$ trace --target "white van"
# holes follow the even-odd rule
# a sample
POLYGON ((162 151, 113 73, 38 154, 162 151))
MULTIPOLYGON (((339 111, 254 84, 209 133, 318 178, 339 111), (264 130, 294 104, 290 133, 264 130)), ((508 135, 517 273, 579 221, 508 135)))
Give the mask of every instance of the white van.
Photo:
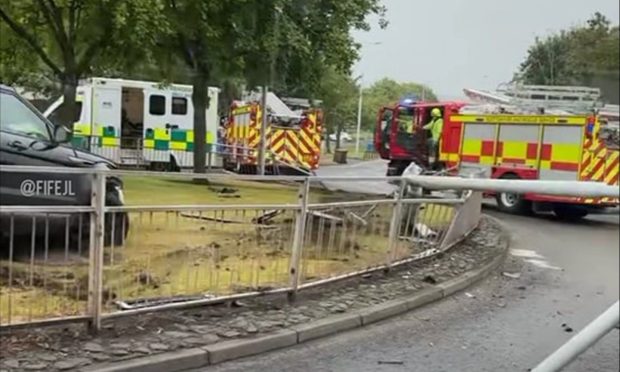
MULTIPOLYGON (((77 90, 77 103, 80 110, 79 119, 74 125, 73 144, 110 159, 121 165, 143 167, 155 170, 163 170, 189 167, 193 167, 193 152, 194 144, 192 92, 192 86, 173 84, 169 85, 153 82, 103 78, 91 78, 81 83, 77 90)), ((219 89, 214 87, 208 87, 209 107, 206 112, 206 144, 215 145, 217 140, 218 118, 217 110, 219 89)), ((46 110, 44 115, 53 122, 63 102, 62 96, 46 110)))

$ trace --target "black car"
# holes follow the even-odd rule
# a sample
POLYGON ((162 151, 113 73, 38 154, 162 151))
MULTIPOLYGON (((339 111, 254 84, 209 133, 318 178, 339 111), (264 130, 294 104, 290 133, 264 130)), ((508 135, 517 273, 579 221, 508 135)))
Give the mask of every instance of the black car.
MULTIPOLYGON (((69 224, 70 236, 74 241, 79 234, 82 240, 89 238, 89 221, 88 216, 80 218, 79 214, 35 214, 15 213, 10 215, 2 210, 4 206, 87 206, 91 204, 91 175, 35 172, 20 173, 1 171, 0 176, 0 237, 4 246, 10 235, 12 218, 13 232, 16 237, 31 234, 34 226, 37 235, 42 234, 45 230, 64 233, 69 224)), ((68 144, 70 140, 70 133, 64 126, 55 126, 44 117, 30 104, 9 87, 0 85, 0 164, 16 166, 100 168, 111 169, 116 167, 112 161, 86 151, 74 148, 68 144)), ((106 217, 105 245, 110 245, 113 239, 115 245, 122 245, 129 229, 129 219, 125 213, 117 213, 114 218, 106 217)), ((118 177, 106 177, 106 206, 123 206, 123 183, 118 177)))

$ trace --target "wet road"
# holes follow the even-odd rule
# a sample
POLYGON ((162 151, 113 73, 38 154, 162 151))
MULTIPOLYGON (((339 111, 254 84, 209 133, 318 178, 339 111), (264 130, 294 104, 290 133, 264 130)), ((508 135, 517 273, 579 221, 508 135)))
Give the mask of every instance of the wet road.
MULTIPOLYGON (((500 214, 491 207, 486 211, 504 222, 512 235, 512 253, 502 271, 520 274, 520 278, 514 279, 498 274, 469 290, 468 294, 462 293, 427 307, 369 327, 291 348, 205 369, 218 372, 231 371, 277 370, 296 371, 420 371, 525 371, 535 365, 618 299, 619 287, 619 219, 617 215, 596 216, 574 224, 561 223, 550 217, 519 217, 500 214)), ((616 328, 569 367, 568 371, 619 371, 619 334, 616 328)), ((370 169, 359 166, 359 171, 371 173, 370 169)))

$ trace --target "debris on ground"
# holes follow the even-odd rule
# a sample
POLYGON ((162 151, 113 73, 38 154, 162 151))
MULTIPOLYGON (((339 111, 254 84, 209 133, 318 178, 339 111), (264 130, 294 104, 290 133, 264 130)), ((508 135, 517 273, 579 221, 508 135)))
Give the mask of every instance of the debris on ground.
POLYGON ((565 323, 564 322, 561 326, 565 332, 570 333, 574 332, 572 331, 574 330, 565 323))
POLYGON ((476 296, 468 292, 465 292, 465 295, 470 298, 475 298, 476 296))
POLYGON ((509 278, 514 279, 519 279, 521 275, 520 273, 515 273, 503 272, 502 275, 509 278))
POLYGON ((378 364, 383 365, 402 365, 405 363, 402 361, 378 361, 378 364))

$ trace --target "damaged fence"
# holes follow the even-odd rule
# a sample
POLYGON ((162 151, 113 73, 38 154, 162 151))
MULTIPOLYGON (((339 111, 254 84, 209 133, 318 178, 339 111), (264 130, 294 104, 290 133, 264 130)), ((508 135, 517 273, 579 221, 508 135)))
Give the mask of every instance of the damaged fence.
MULTIPOLYGON (((77 199, 58 198, 54 204, 44 206, 32 195, 17 205, 8 205, 3 201, 0 211, 2 230, 0 266, 0 328, 6 328, 87 320, 95 329, 107 318, 228 301, 260 295, 282 293, 293 295, 300 290, 371 271, 388 269, 396 264, 435 254, 450 247, 469 233, 479 222, 481 195, 476 193, 448 197, 428 196, 415 198, 407 192, 407 183, 402 181, 393 194, 382 197, 331 193, 321 188, 321 177, 269 177, 141 173, 140 187, 149 188, 149 180, 163 178, 196 182, 195 187, 214 188, 198 178, 218 184, 218 202, 171 204, 158 204, 154 194, 152 203, 133 203, 115 199, 111 180, 119 174, 125 177, 136 173, 95 170, 37 168, 37 173, 63 177, 79 185, 73 190, 77 199), (260 185, 286 181, 289 185, 266 191, 253 203, 237 203, 234 187, 220 187, 228 182, 260 182, 260 185), (277 195, 279 203, 270 203, 277 195)), ((3 178, 10 173, 24 176, 33 169, 2 166, 3 178)), ((169 192, 183 194, 183 185, 171 182, 169 192)), ((341 182, 365 182, 363 178, 345 178, 341 182)), ((388 179, 373 178, 372 182, 384 182, 388 179)))

